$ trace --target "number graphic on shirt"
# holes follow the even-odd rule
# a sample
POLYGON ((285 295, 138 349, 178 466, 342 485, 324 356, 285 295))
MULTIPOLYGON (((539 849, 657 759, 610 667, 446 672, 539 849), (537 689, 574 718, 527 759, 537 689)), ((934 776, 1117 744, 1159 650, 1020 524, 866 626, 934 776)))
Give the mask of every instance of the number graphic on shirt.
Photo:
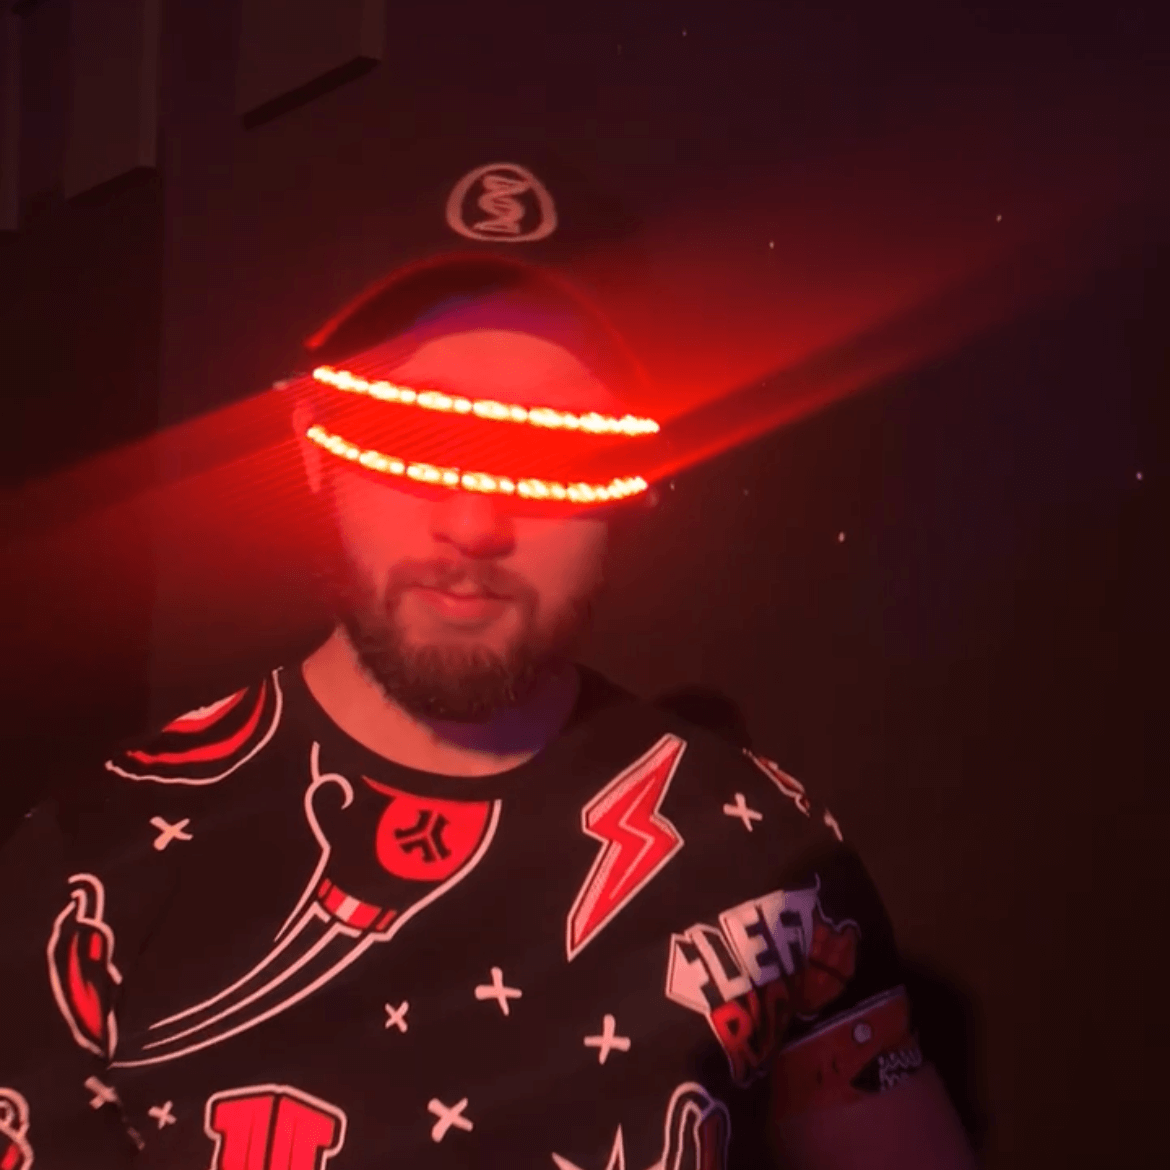
POLYGON ((217 1144, 209 1170, 321 1170, 329 1159, 342 1148, 345 1139, 346 1115, 337 1107, 290 1086, 269 1084, 251 1086, 218 1092, 208 1099, 205 1112, 205 1133, 217 1144))

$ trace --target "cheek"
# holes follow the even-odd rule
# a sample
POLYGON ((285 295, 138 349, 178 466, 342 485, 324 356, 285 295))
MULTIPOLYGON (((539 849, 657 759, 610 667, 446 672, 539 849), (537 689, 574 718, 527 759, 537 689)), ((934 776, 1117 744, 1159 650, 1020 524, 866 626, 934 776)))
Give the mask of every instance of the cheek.
POLYGON ((362 477, 339 475, 333 485, 333 507, 339 534, 350 558, 354 561, 373 570, 385 569, 409 553, 412 543, 412 529, 423 527, 422 519, 414 516, 410 505, 419 503, 381 486, 367 483, 362 477))
POLYGON ((530 564, 525 566, 526 574, 540 593, 551 602, 592 593, 600 581, 606 550, 606 525, 602 521, 575 520, 530 533, 528 546, 531 551, 530 564))

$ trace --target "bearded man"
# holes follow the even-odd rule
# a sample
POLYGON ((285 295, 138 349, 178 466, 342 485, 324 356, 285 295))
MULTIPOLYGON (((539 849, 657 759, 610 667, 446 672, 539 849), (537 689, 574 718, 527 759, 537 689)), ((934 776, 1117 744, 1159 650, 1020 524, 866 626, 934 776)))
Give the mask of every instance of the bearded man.
POLYGON ((113 1166, 278 1170, 532 1166, 590 1170, 971 1166, 971 1156, 945 1093, 918 1048, 889 923, 877 895, 830 813, 776 763, 637 698, 575 662, 614 527, 643 523, 661 427, 644 412, 642 369, 598 311, 544 271, 494 258, 451 256, 396 272, 346 308, 307 343, 313 371, 286 385, 309 485, 333 533, 323 574, 337 624, 319 649, 117 751, 74 806, 39 809, 11 848, 36 862, 9 894, 33 929, 6 933, 0 1166, 64 1170, 113 1166))

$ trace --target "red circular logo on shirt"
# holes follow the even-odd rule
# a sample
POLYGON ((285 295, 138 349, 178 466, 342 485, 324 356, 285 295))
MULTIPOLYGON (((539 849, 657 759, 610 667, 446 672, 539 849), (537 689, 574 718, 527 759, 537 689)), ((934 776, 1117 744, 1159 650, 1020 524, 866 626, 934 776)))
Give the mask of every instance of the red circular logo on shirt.
POLYGON ((445 880, 465 865, 482 842, 489 824, 492 806, 490 802, 469 802, 423 798, 362 777, 370 787, 391 798, 378 823, 375 840, 376 855, 381 866, 392 875, 409 880, 432 882, 445 880))

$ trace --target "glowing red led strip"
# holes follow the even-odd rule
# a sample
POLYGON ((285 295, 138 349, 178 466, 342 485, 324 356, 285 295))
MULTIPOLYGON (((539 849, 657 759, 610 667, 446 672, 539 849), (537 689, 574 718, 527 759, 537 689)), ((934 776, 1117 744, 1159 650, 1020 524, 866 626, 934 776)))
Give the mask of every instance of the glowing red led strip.
POLYGON ((637 436, 657 433, 661 427, 655 420, 628 415, 618 418, 593 412, 578 414, 546 407, 528 407, 506 404, 491 400, 448 395, 436 390, 417 390, 396 385, 385 380, 371 381, 344 370, 337 370, 329 366, 319 366, 313 372, 313 379, 343 391, 361 394, 380 400, 432 410, 466 415, 471 414, 483 419, 527 424, 548 429, 560 429, 598 434, 637 436))
POLYGON ((518 496, 527 500, 568 502, 578 504, 611 502, 637 495, 647 490, 649 484, 640 477, 615 478, 607 484, 564 483, 533 478, 514 480, 509 477, 403 460, 372 449, 363 449, 318 425, 313 425, 306 432, 306 438, 333 454, 379 473, 410 478, 417 482, 470 491, 518 496))

